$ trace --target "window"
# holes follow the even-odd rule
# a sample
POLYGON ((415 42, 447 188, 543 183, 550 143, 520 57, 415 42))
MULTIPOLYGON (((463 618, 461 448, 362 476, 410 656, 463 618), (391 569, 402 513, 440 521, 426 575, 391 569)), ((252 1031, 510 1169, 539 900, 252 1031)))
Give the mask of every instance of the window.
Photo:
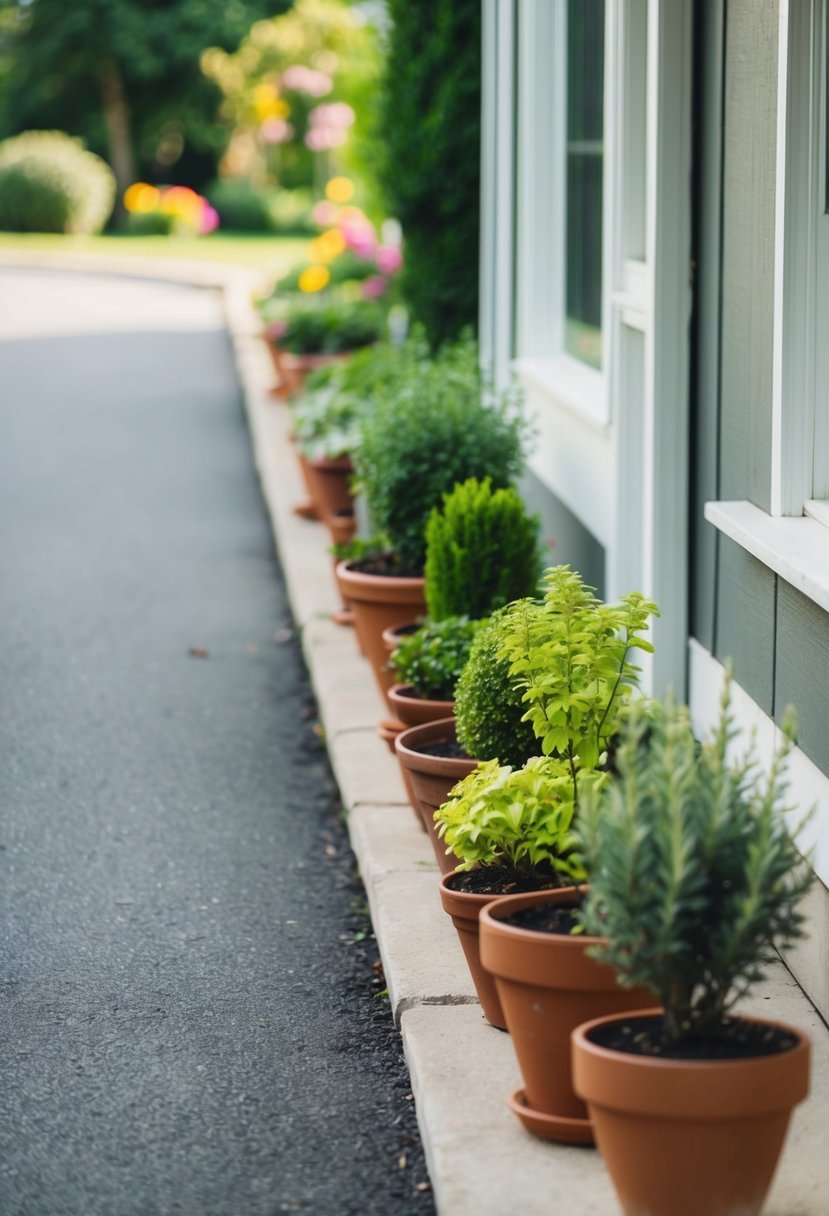
POLYGON ((602 254, 604 145, 604 55, 605 25, 604 0, 569 0, 567 14, 566 208, 565 245, 566 266, 564 347, 569 354, 598 369, 602 366, 602 254))

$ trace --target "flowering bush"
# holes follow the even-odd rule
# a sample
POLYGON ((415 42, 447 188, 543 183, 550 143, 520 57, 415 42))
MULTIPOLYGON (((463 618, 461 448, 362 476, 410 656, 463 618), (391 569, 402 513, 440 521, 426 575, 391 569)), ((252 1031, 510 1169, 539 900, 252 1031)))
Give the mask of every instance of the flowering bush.
POLYGON ((130 225, 133 231, 165 233, 177 233, 187 235, 205 235, 218 228, 219 220, 217 212, 206 199, 188 187, 182 186, 157 187, 143 182, 136 182, 124 192, 124 206, 130 218, 130 225))

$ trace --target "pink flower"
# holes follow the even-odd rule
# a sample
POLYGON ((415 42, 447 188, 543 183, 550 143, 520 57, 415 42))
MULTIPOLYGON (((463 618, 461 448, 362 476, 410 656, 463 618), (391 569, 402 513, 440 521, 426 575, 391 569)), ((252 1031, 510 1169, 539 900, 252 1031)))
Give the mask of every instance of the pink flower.
POLYGON ((286 321, 282 319, 274 321, 267 326, 265 330, 265 337, 270 341, 278 341, 283 335, 287 327, 286 321))
POLYGON ((387 280, 379 276, 372 276, 362 281, 361 287, 361 294, 364 299, 376 299, 384 295, 388 288, 387 280))
POLYGON ((378 268, 384 275, 393 275, 399 271, 403 264, 403 260, 401 250, 397 247, 386 245, 381 245, 377 248, 376 257, 378 268))
POLYGON ((277 118, 271 118, 263 122, 259 130, 259 137, 264 143, 279 144, 289 141, 294 136, 294 129, 292 125, 283 119, 277 118))
POLYGON ((341 230, 348 247, 359 256, 368 259, 374 255, 377 245, 377 241, 373 228, 369 222, 362 223, 350 222, 342 225, 341 230))
POLYGON ((321 200, 314 205, 312 212, 312 218, 315 224, 322 228, 328 228, 335 224, 338 216, 338 209, 335 204, 327 200, 321 200))
POLYGON ((329 93, 333 87, 333 80, 327 73, 302 65, 295 65, 288 68, 283 72, 281 82, 283 87, 315 97, 322 97, 329 93))
POLYGON ((199 226, 199 231, 201 235, 205 235, 216 230, 219 226, 219 215, 212 205, 205 201, 202 209, 199 226))

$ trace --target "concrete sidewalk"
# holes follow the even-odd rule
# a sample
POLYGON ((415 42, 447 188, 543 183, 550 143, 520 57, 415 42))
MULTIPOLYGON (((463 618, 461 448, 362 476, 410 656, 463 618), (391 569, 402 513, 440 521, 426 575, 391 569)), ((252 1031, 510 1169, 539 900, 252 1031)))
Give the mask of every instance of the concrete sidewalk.
MULTIPOLYGON (((453 927, 440 906, 437 888, 438 871, 428 842, 407 805, 396 762, 375 732, 384 711, 367 663, 358 653, 351 631, 330 623, 327 613, 338 604, 323 527, 294 517, 290 507, 303 496, 289 442, 290 411, 267 393, 274 376, 249 299, 251 280, 247 274, 224 271, 214 277, 203 267, 198 281, 222 287, 257 463, 310 675, 316 692, 330 755, 348 817, 350 835, 367 892, 395 1018, 402 1034, 437 1206, 441 1216, 499 1216, 516 1209, 526 1216, 544 1216, 564 1202, 572 1216, 612 1216, 619 1208, 597 1152, 546 1144, 527 1135, 506 1108, 504 1097, 521 1083, 509 1036, 491 1028, 483 1019, 453 927)), ((829 1209, 829 1154, 825 1153, 829 1087, 829 1032, 783 966, 754 995, 749 1008, 794 1022, 813 1034, 813 1096, 795 1112, 790 1134, 765 1216, 825 1216, 829 1209)), ((148 267, 145 273, 167 278, 167 270, 148 267)), ((182 280, 187 272, 177 265, 169 274, 182 280)))
MULTIPOLYGON (((526 1216, 548 1216, 554 1203, 565 1201, 572 1216, 609 1216, 619 1208, 598 1152, 544 1143, 527 1134, 506 1107, 505 1096, 522 1084, 509 1037, 485 1023, 454 929, 438 900, 438 870, 428 841, 409 809, 396 761, 375 733, 384 709, 367 662, 359 654, 351 631, 330 623, 326 613, 338 605, 323 526, 296 518, 290 506, 304 497, 289 439, 290 410, 266 393, 274 374, 248 307, 232 289, 227 293, 229 322, 246 399, 257 462, 311 678, 315 688, 332 763, 348 816, 350 836, 367 892, 395 1019, 401 1029, 438 1210, 442 1216, 497 1216, 518 1209, 526 1216)), ((811 1032, 814 1044, 812 1095, 794 1114, 790 1135, 766 1209, 766 1216, 824 1216, 829 1210, 829 1158, 825 1151, 826 1114, 829 1107, 829 1031, 783 965, 754 993, 749 1010, 793 1022, 811 1032)))

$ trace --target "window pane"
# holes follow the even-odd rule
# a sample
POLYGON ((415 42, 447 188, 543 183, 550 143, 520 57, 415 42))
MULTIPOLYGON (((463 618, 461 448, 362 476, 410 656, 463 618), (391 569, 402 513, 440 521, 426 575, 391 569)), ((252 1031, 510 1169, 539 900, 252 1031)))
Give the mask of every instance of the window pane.
POLYGON ((599 369, 602 359, 601 309, 602 279, 602 218, 605 0, 568 0, 567 53, 566 256, 565 347, 570 354, 599 369))

